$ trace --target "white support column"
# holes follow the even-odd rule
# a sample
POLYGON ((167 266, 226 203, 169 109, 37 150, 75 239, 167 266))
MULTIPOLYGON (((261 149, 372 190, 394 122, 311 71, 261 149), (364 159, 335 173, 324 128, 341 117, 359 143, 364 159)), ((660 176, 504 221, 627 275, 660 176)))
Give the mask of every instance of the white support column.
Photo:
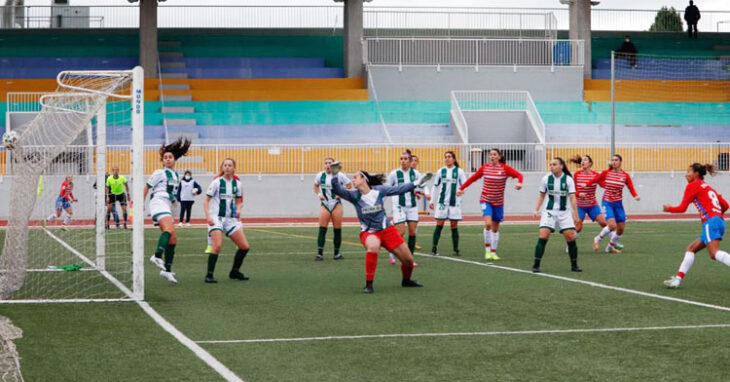
POLYGON ((132 98, 132 200, 134 206, 133 235, 132 239, 133 259, 133 298, 137 300, 144 300, 144 221, 145 213, 143 191, 145 182, 144 175, 144 70, 138 66, 133 69, 132 98))
MULTIPOLYGON (((105 270, 106 241, 105 243, 106 230, 105 226, 106 222, 106 212, 107 208, 106 199, 106 188, 104 176, 106 171, 106 103, 104 100, 96 115, 97 123, 96 160, 96 183, 97 187, 96 198, 96 217, 95 221, 96 235, 96 258, 95 260, 96 268, 101 271, 105 270)), ((93 144, 93 140, 89 140, 89 144, 93 144)))

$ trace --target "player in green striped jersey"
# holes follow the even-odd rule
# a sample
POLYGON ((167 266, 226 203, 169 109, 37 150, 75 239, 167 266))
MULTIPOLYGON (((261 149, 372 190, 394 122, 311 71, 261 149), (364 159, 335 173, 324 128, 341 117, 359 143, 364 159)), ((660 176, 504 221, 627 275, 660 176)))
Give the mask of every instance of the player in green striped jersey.
POLYGON ((341 238, 341 229, 343 214, 343 208, 339 196, 335 195, 331 185, 331 180, 335 175, 340 180, 340 184, 344 186, 348 189, 351 187, 351 182, 343 172, 333 175, 330 169, 330 165, 334 162, 334 158, 328 157, 324 159, 325 169, 315 176, 313 190, 320 200, 319 217, 319 224, 318 239, 317 243, 318 251, 316 258, 317 262, 323 260, 323 252, 326 239, 327 228, 330 221, 332 222, 334 234, 333 242, 334 246, 334 260, 340 260, 344 257, 340 254, 341 238))
POLYGON ((539 191, 539 195, 536 203, 534 215, 538 216, 540 208, 542 212, 539 230, 539 236, 535 251, 535 257, 532 271, 536 273, 540 272, 540 265, 550 234, 558 228, 566 240, 571 263, 571 270, 575 272, 582 272, 577 263, 578 252, 575 233, 575 224, 578 220, 575 184, 571 174, 562 158, 556 157, 551 160, 550 165, 551 172, 543 177, 539 191))
POLYGON ((466 179, 464 171, 460 168, 454 151, 446 151, 444 155, 444 162, 445 166, 435 173, 435 179, 432 192, 432 199, 430 204, 430 208, 435 210, 434 214, 436 221, 436 225, 433 236, 433 241, 431 254, 437 257, 438 253, 437 248, 441 233, 446 219, 450 221, 453 248, 455 256, 460 256, 459 243, 458 222, 462 219, 461 202, 461 197, 457 195, 457 191, 460 186, 465 183, 466 179))
POLYGON ((145 201, 150 190, 153 192, 149 205, 149 212, 154 222, 159 225, 162 232, 158 241, 156 252, 149 260, 162 270, 159 275, 175 285, 177 282, 171 269, 173 261, 177 239, 171 209, 172 204, 175 200, 176 190, 179 184, 179 176, 175 169, 176 160, 187 154, 192 141, 180 137, 177 140, 160 148, 160 158, 164 168, 155 171, 146 183, 143 194, 145 201), (163 252, 165 256, 164 262, 162 258, 163 252))
MULTIPOLYGON (((425 186, 419 186, 416 190, 400 195, 391 197, 392 203, 392 212, 393 222, 398 232, 401 237, 405 232, 405 227, 408 226, 408 247, 412 254, 414 253, 416 241, 416 235, 419 218, 417 200, 417 191, 425 192, 427 198, 430 199, 430 194, 425 186)), ((389 174, 387 181, 388 185, 393 186, 397 186, 408 183, 411 183, 419 178, 421 174, 416 170, 412 168, 411 163, 413 157, 411 151, 407 149, 401 154, 400 159, 401 167, 394 170, 389 174)), ((390 265, 396 265, 396 259, 394 254, 390 252, 390 265)))
POLYGON ((250 248, 246 237, 242 229, 242 225, 240 221, 240 213, 243 203, 242 189, 241 182, 234 177, 236 164, 232 158, 226 158, 221 165, 222 170, 208 187, 203 205, 208 225, 208 235, 210 239, 211 250, 208 254, 208 265, 207 272, 204 282, 209 283, 217 283, 214 274, 215 268, 222 245, 222 237, 224 233, 235 243, 237 247, 232 268, 229 274, 229 278, 235 280, 246 280, 250 279, 239 270, 250 248))

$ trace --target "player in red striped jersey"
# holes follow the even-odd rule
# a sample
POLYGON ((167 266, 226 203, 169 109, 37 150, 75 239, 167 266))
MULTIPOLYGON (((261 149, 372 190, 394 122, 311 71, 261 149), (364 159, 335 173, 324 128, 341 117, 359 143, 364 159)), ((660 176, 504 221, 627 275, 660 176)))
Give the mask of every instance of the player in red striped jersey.
POLYGON ((694 263, 695 253, 707 247, 711 258, 730 267, 730 254, 719 249, 719 244, 723 237, 725 229, 725 223, 723 217, 724 212, 729 208, 728 202, 710 186, 703 181, 706 174, 714 175, 715 171, 714 166, 707 164, 693 163, 688 169, 685 176, 688 182, 681 202, 679 206, 663 205, 663 211, 673 213, 681 213, 686 211, 690 203, 694 204, 700 214, 702 225, 702 234, 688 246, 677 274, 664 282, 667 287, 674 288, 678 287, 686 274, 694 263))
MULTIPOLYGON (((73 190, 74 184, 72 175, 67 175, 62 183, 59 195, 56 200, 55 207, 55 213, 50 214, 46 219, 48 221, 52 221, 61 217, 63 211, 65 210, 67 214, 64 218, 63 223, 63 230, 69 224, 73 214, 71 203, 77 202, 77 200, 73 194, 73 190)), ((45 221, 42 222, 45 226, 45 221)))
MULTIPOLYGON (((626 186, 636 201, 640 200, 629 174, 622 170, 622 157, 616 153, 611 160, 609 168, 588 182, 585 186, 587 187, 597 183, 605 183, 605 191, 603 197, 602 205, 607 221, 610 232, 610 241, 605 251, 609 253, 620 253, 623 247, 619 242, 625 228, 626 215, 622 204, 623 196, 623 188, 626 186)), ((594 249, 599 243, 602 238, 599 234, 594 240, 594 249)))
MULTIPOLYGON (((590 186, 583 186, 599 174, 592 169, 593 163, 592 157, 587 154, 583 156, 577 155, 569 161, 581 165, 581 169, 575 172, 573 176, 576 183, 578 214, 578 220, 576 223, 576 239, 582 230, 585 217, 587 214, 591 220, 598 223, 602 228, 601 232, 606 231, 604 235, 608 234, 607 223, 604 215, 596 200, 596 189, 599 184, 593 184, 590 186)), ((598 243, 594 240, 593 246, 595 251, 598 251, 598 243)), ((606 184, 601 184, 602 187, 606 184)))
POLYGON ((499 241, 499 225, 504 219, 503 206, 504 208, 504 193, 506 186, 507 177, 517 178, 518 182, 515 186, 515 190, 521 190, 523 182, 523 175, 512 167, 506 164, 506 159, 499 149, 494 148, 489 151, 490 162, 481 166, 459 189, 456 195, 461 196, 469 185, 483 177, 483 184, 480 197, 480 204, 485 222, 485 227, 483 232, 485 247, 485 260, 497 260, 501 259, 497 255, 497 249, 499 241))

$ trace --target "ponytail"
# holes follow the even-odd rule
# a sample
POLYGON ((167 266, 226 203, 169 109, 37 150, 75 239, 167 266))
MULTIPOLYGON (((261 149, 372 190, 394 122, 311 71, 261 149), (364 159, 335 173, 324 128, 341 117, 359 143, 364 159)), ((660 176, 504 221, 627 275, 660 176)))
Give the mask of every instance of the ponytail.
POLYGON ((168 152, 172 153, 176 161, 177 160, 186 155, 189 149, 192 142, 188 139, 183 137, 179 137, 173 142, 167 145, 162 145, 159 151, 161 160, 164 154, 168 152))
POLYGON ((372 175, 365 171, 361 170, 360 173, 366 178, 367 182, 370 187, 381 185, 385 183, 386 182, 386 178, 384 174, 376 174, 372 175))
POLYGON ((713 176, 715 175, 717 171, 715 166, 711 164, 706 164, 694 163, 690 165, 690 168, 699 175, 700 179, 704 179, 705 175, 710 174, 708 175, 713 176))
POLYGON ((568 161, 578 165, 581 165, 582 163, 582 156, 580 155, 576 155, 568 159, 568 161))

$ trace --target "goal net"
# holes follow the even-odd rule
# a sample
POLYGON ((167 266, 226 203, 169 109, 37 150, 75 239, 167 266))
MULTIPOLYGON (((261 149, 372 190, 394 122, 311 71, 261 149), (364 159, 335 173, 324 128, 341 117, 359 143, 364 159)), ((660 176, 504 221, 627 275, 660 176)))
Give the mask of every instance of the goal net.
POLYGON ((0 265, 0 300, 7 302, 27 301, 35 302, 143 299, 143 294, 143 219, 131 220, 124 229, 124 213, 120 204, 114 206, 121 223, 118 230, 113 217, 107 230, 107 211, 106 174, 117 168, 119 175, 127 178, 130 194, 126 195, 128 201, 141 200, 143 183, 142 128, 143 87, 142 68, 127 71, 65 71, 58 75, 58 87, 54 93, 40 94, 34 101, 39 110, 29 123, 7 126, 21 136, 16 147, 9 151, 10 197, 7 201, 7 228, 0 232, 4 236, 0 265), (117 146, 107 145, 108 131, 113 133, 117 146))

